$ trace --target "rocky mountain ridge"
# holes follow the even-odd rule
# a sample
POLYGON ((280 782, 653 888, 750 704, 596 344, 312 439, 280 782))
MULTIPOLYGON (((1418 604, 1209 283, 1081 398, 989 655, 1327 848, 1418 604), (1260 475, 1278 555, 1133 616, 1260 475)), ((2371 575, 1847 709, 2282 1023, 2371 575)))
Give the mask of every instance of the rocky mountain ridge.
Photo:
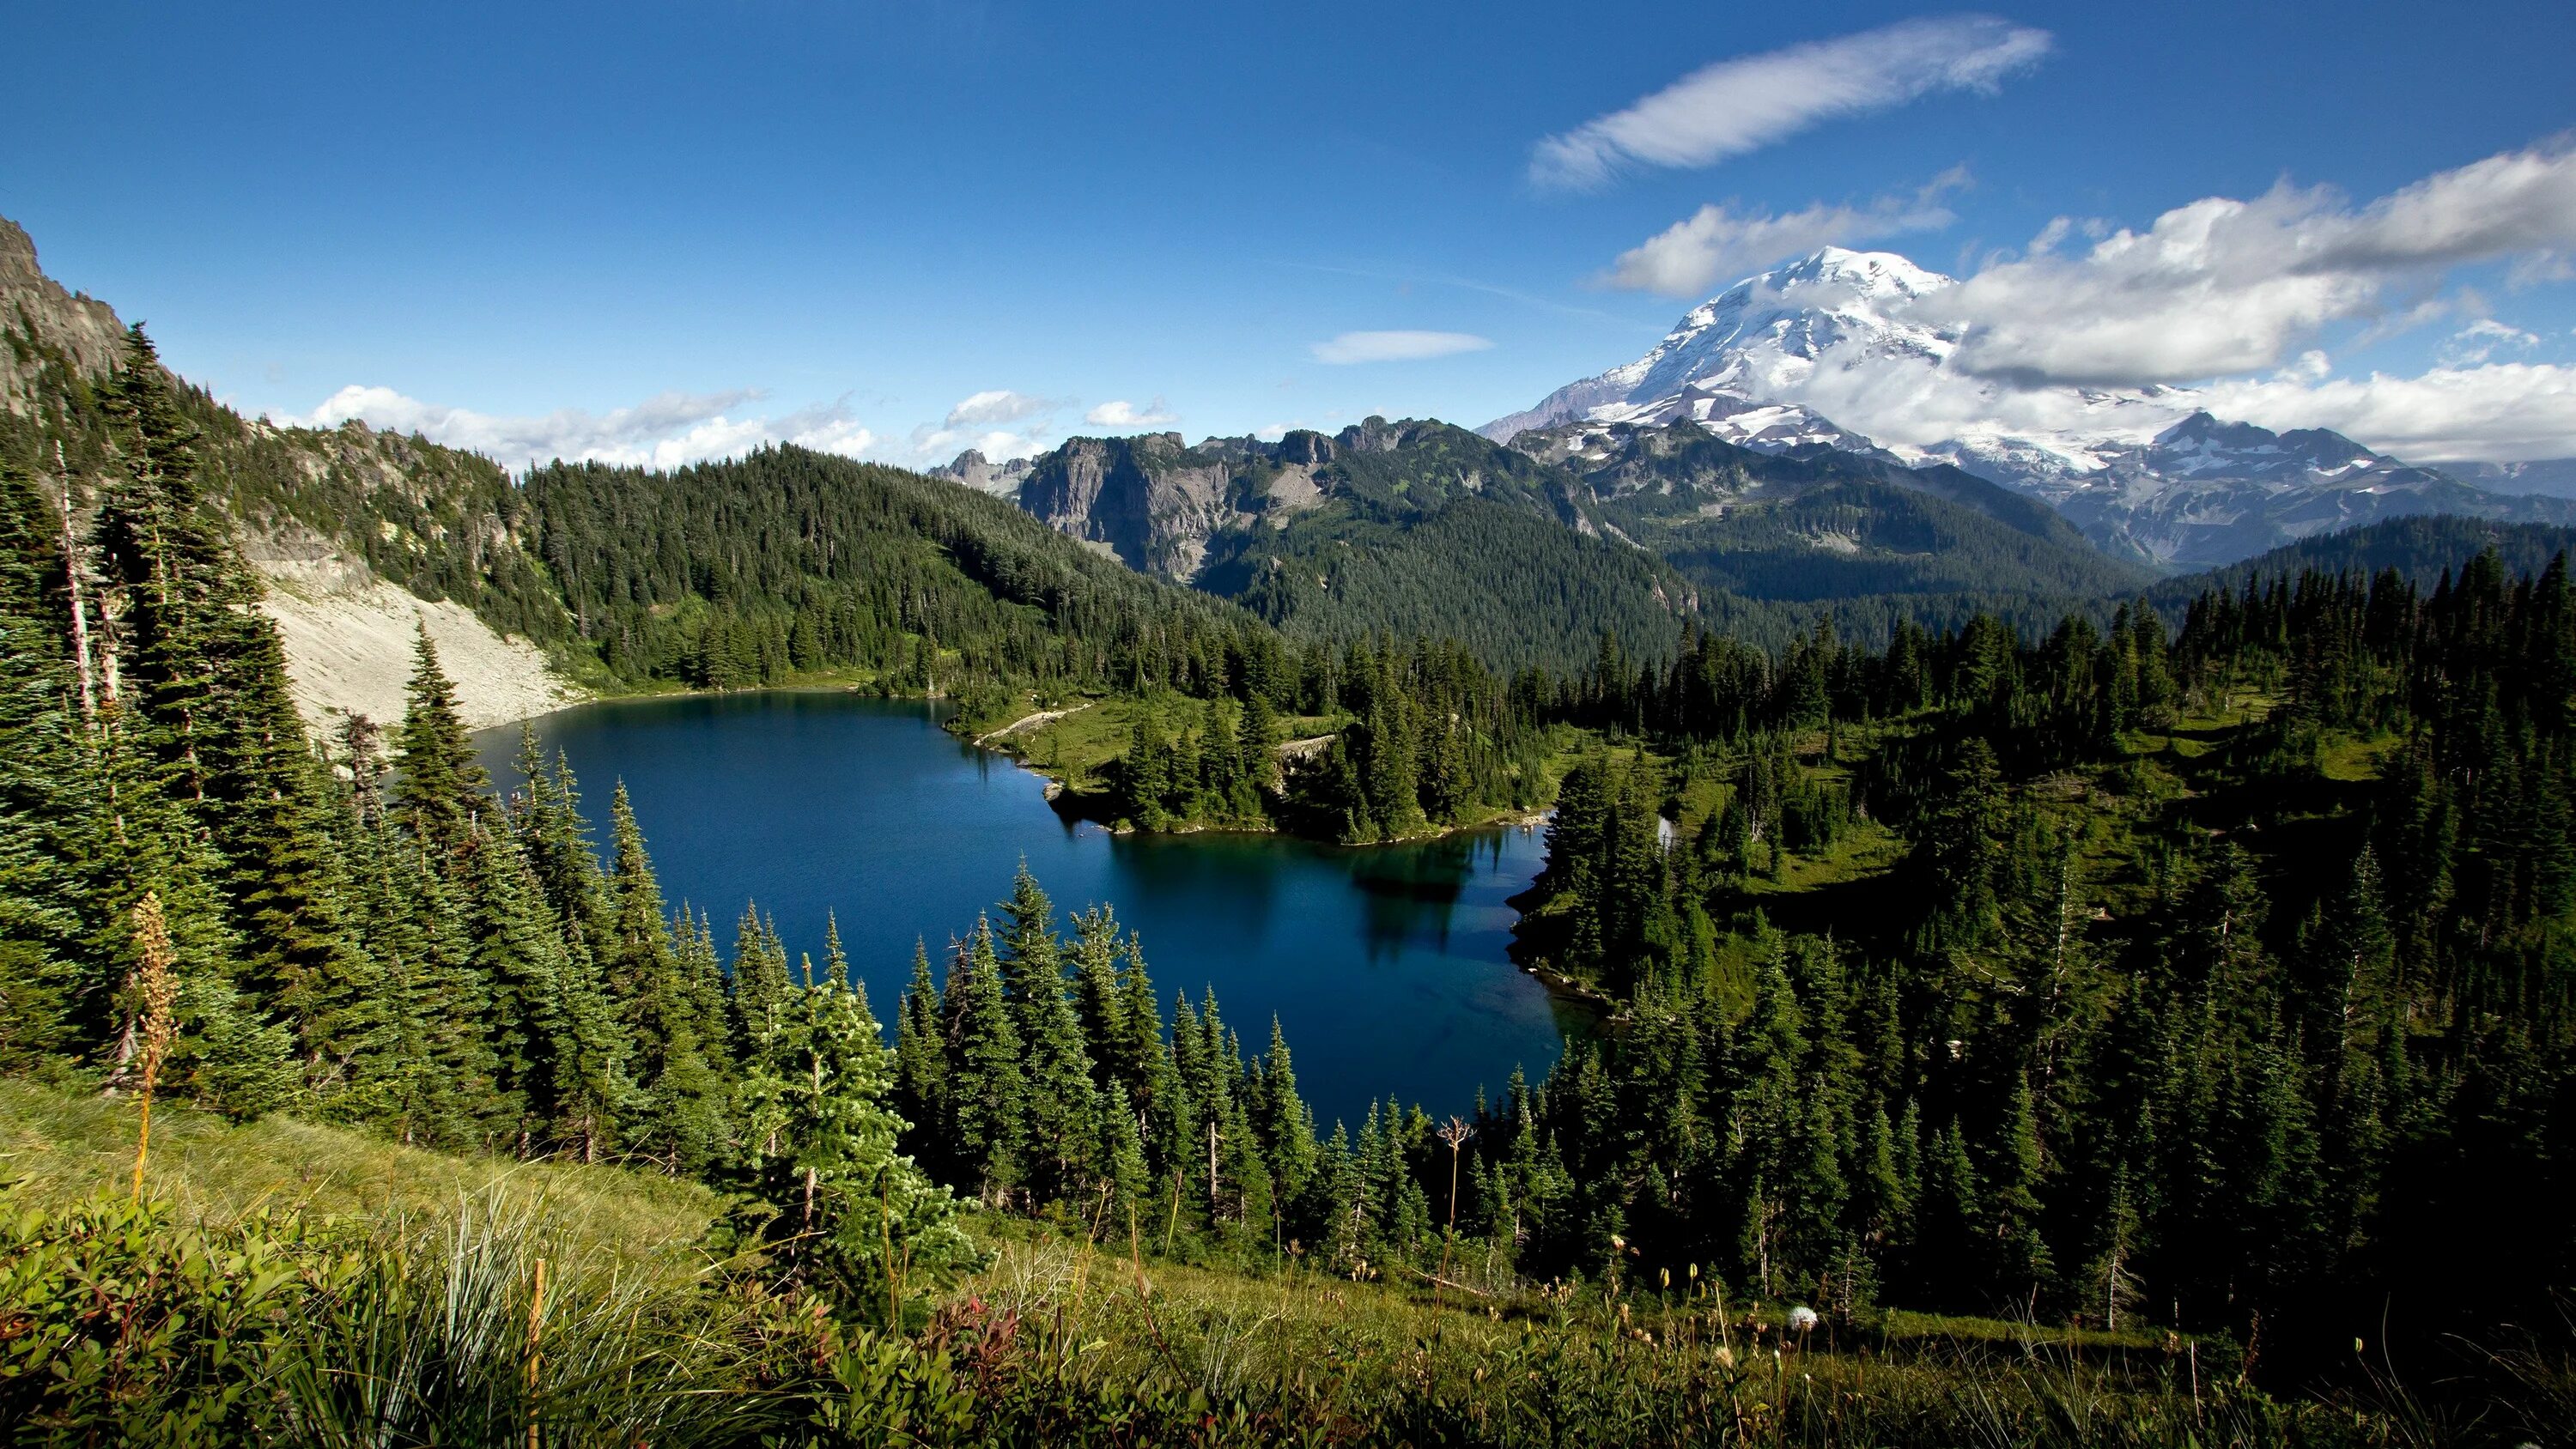
POLYGON ((1229 554, 1229 540, 1283 529, 1298 516, 1336 503, 1406 518, 1423 516, 1460 497, 1479 497, 1559 522, 1588 537, 1601 532, 1584 493, 1571 479, 1520 451, 1500 447, 1463 429, 1436 420, 1371 418, 1332 434, 1293 429, 1275 442, 1253 437, 1216 437, 1191 445, 1177 432, 1074 438, 1017 466, 995 467, 971 451, 935 474, 1015 499, 1024 510, 1071 536, 1104 548, 1139 571, 1189 584, 1229 554))

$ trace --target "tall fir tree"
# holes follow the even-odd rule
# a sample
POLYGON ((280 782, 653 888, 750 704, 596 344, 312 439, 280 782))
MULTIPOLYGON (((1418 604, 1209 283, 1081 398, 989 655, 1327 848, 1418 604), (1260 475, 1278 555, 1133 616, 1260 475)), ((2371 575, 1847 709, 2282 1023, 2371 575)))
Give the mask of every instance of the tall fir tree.
POLYGON ((946 1137, 957 1158, 960 1175, 988 1205, 1005 1202, 1024 1184, 1027 1107, 1022 1045, 1002 979, 1002 969, 988 920, 980 918, 971 937, 956 950, 941 997, 948 1070, 945 1087, 946 1137))
POLYGON ((435 855, 443 858, 462 850, 475 814, 487 807, 489 783, 455 699, 454 688, 440 666, 436 645, 423 622, 418 626, 414 647, 414 670, 407 688, 405 715, 396 736, 400 772, 396 815, 435 855))

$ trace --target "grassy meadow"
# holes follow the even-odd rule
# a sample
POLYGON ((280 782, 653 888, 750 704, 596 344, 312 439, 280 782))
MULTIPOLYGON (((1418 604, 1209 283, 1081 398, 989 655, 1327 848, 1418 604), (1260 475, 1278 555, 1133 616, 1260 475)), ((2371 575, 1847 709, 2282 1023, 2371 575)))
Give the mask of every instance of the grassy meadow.
POLYGON ((974 1217, 985 1265, 920 1293, 899 1329, 769 1290, 757 1261, 728 1250, 728 1202, 709 1190, 619 1166, 466 1161, 281 1117, 236 1126, 185 1107, 157 1112, 143 1207, 127 1206, 135 1136, 134 1104, 58 1085, 0 1081, 0 1411, 21 1443, 542 1444, 2038 1444, 2239 1445, 2521 1443, 2569 1400, 2566 1358, 2531 1357, 2506 1377, 2523 1398, 2445 1411, 2386 1377, 2367 1393, 2288 1397, 2255 1386, 2232 1343, 1893 1312, 1803 1324, 1792 1304, 1730 1301, 1711 1283, 1518 1284, 1505 1265, 1463 1254, 1437 1271, 1317 1273, 1291 1245, 1187 1240, 1165 1254, 1150 1224, 974 1217))

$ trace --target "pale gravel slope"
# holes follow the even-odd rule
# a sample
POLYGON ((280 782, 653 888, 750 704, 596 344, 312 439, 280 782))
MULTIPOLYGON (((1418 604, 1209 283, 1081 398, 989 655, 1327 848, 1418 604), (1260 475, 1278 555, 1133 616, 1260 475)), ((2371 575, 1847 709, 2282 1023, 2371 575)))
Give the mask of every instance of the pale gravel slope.
POLYGON ((425 623, 469 727, 480 729, 524 719, 580 702, 589 696, 549 668, 544 652, 525 640, 505 638, 459 603, 423 600, 375 575, 365 564, 308 536, 245 540, 245 551, 269 583, 263 608, 279 626, 298 705, 309 725, 328 732, 353 712, 389 727, 402 717, 418 627, 425 623))

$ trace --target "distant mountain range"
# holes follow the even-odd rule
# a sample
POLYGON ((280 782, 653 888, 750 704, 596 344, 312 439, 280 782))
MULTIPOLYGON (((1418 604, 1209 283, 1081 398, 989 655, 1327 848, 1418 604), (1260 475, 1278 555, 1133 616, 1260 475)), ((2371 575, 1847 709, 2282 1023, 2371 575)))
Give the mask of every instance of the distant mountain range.
POLYGON ((1850 622, 1908 616, 1937 625, 1983 607, 2029 622, 2063 607, 2386 519, 2433 516, 2558 525, 2576 523, 2576 460, 2439 469, 2410 465, 2327 430, 2274 431, 2213 416, 2190 389, 2002 388, 1949 370, 1960 336, 1916 305, 1955 283, 1895 255, 1831 249, 1741 282, 1691 311, 1645 357, 1569 385, 1474 434, 1438 421, 1373 419, 1340 432, 1185 441, 1178 433, 1073 439, 1034 458, 996 463, 969 451, 935 474, 1000 497, 1147 573, 1247 603, 1282 624, 1339 633, 1406 624, 1477 640, 1502 658, 1576 659, 1604 625, 1656 642, 1689 611, 1753 634, 1774 634, 1828 607, 1850 622), (1878 387, 1986 413, 1929 442, 1870 438, 1810 404, 1878 387), (1585 579, 1581 618, 1532 579, 1585 579))
MULTIPOLYGON (((2576 464, 2502 465, 2466 478, 2385 458, 2329 432, 2272 433, 2185 409, 2120 445, 2068 441, 1987 433, 1948 452, 1875 443, 1806 408, 1743 395, 1764 370, 1862 345, 1902 358, 1935 355, 1943 339, 1914 325, 1877 327, 1865 302, 1938 284, 1900 259, 1828 253, 1696 309, 1654 355, 1553 394, 1541 407, 1478 433, 1435 420, 1370 420, 1336 432, 1186 441, 1176 433, 1073 439, 1038 457, 997 462, 966 452, 934 476, 1005 500, 1054 531, 1152 578, 1232 601, 1305 637, 1449 636, 1501 667, 1582 665, 1608 629, 1646 657, 1665 652, 1694 624, 1772 645, 1830 615, 1847 637, 1875 638, 1901 617, 1944 628, 1982 609, 2030 629, 2157 585, 2157 578, 2290 544, 2283 566, 2340 561, 2437 571, 2492 535, 2531 553, 2561 535, 2503 522, 2576 523, 2576 506, 2546 490, 2576 485, 2576 464), (2421 527, 2336 532, 2375 519, 2436 514, 2421 527), (1803 295, 1819 306, 1753 305, 1754 291, 1803 295), (1994 460, 2043 452, 2056 463, 2015 472, 1994 460), (1840 303, 1817 290, 1839 275, 1840 303)), ((183 393, 215 489, 245 528, 245 544, 278 586, 275 605, 347 613, 363 598, 408 635, 411 599, 560 653, 606 626, 570 600, 585 559, 544 557, 529 492, 485 458, 352 424, 321 431, 247 420, 195 389, 183 393)), ((0 224, 0 451, 31 473, 52 477, 58 439, 76 476, 111 463, 94 387, 122 351, 115 313, 46 279, 23 230, 0 224)), ((2089 404, 2124 428, 2183 395, 2105 395, 2089 404)), ((979 529, 1026 523, 977 500, 979 529)), ((1060 547, 1068 577, 1102 564, 1060 547)))
POLYGON ((1024 510, 1142 571, 1241 602, 1286 627, 1335 636, 1385 629, 1459 637, 1498 661, 1573 664, 1590 657, 1605 627, 1646 648, 1668 643, 1692 615, 1768 637, 1800 625, 1812 606, 1851 605, 1883 624, 1889 610, 1933 622, 1954 620, 1980 607, 2032 613, 2145 585, 2154 571, 2107 555, 2046 504, 1945 463, 1911 468, 1889 456, 1815 446, 1769 453, 1692 428, 1586 423, 1520 432, 1509 447, 1445 422, 1372 418, 1333 435, 1295 430, 1274 443, 1244 436, 1187 444, 1177 433, 1074 439, 1021 465, 994 465, 970 452, 938 474, 1016 500, 1024 510))
POLYGON ((1574 424, 1686 429, 1757 451, 1800 457, 1826 450, 1917 466, 1943 462, 2052 505, 2109 554, 2173 568, 2224 564, 2300 538, 2385 517, 2435 513, 2545 522, 2576 521, 2576 459, 2520 464, 2478 464, 2457 472, 2407 465, 2324 429, 2280 433, 2211 416, 2190 389, 2006 388, 1949 369, 1960 331, 1924 317, 1916 304, 1956 284, 1897 255, 1826 248, 1792 265, 1746 279, 1686 314, 1659 346, 1637 360, 1559 388, 1530 410, 1495 420, 1480 431, 1499 441, 1574 424), (1929 441, 1878 440, 1842 426, 1812 405, 1819 397, 1926 399, 1925 416, 1954 414, 1966 400, 1983 413, 1929 441))

